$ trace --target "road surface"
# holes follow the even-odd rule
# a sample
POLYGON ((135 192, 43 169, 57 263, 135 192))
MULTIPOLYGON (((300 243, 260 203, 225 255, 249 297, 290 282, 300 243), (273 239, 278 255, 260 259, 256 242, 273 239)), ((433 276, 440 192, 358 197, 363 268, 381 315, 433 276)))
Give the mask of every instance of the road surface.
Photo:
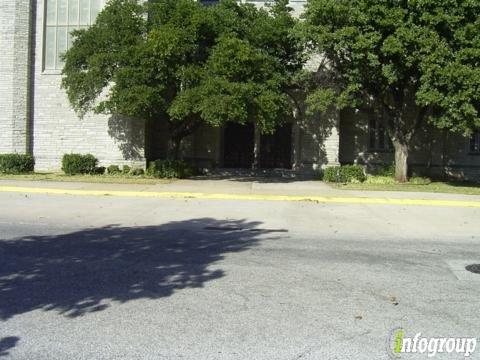
MULTIPOLYGON (((356 204, 324 204, 313 202, 286 202, 75 196, 11 193, 0 193, 0 359, 36 360, 77 359, 345 359, 359 360, 388 359, 390 333, 399 326, 412 336, 419 332, 428 337, 480 337, 480 276, 464 271, 466 265, 480 262, 480 209, 415 206, 356 204)), ((439 354, 438 359, 461 359, 461 355, 439 354)), ((402 354, 403 358, 427 359, 427 355, 402 354)), ((480 359, 480 348, 470 358, 480 359)))

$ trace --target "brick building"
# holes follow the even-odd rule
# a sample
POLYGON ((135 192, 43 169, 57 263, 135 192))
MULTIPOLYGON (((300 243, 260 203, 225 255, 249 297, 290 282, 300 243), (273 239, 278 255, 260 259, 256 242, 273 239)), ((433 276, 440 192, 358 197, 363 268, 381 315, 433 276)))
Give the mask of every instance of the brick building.
MULTIPOLYGON (((62 62, 58 56, 70 46, 69 30, 90 26, 106 0, 13 0, 0 2, 0 126, 0 153, 28 152, 36 156, 36 170, 59 170, 62 154, 73 152, 94 154, 102 165, 117 164, 145 166, 145 143, 150 144, 147 152, 151 158, 160 158, 166 155, 167 137, 166 129, 159 126, 147 129, 145 123, 120 117, 89 114, 82 119, 78 118, 68 104, 65 92, 60 87, 62 62), (150 141, 145 141, 147 133, 150 141)), ((375 166, 393 161, 392 148, 383 128, 369 114, 352 111, 328 113, 308 122, 293 120, 270 137, 257 135, 253 126, 228 125, 224 128, 202 128, 186 140, 183 147, 183 156, 203 167, 250 167, 253 161, 253 148, 255 143, 259 144, 259 167, 292 169, 308 173, 322 167, 344 163, 356 163, 375 166)), ((410 166, 415 173, 431 175, 449 174, 478 179, 480 175, 480 134, 467 138, 433 130, 419 135, 410 157, 410 166)), ((290 4, 299 15, 306 0, 291 0, 290 4)), ((260 0, 241 0, 263 5, 260 0)))

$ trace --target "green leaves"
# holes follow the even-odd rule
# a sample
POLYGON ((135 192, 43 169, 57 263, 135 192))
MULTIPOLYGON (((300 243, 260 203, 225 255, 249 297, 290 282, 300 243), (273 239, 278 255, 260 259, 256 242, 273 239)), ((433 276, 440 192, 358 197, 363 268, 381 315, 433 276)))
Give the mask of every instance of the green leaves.
POLYGON ((291 113, 285 91, 304 64, 303 46, 293 30, 297 22, 291 15, 287 0, 275 0, 270 8, 258 9, 253 4, 240 4, 233 0, 224 0, 217 6, 204 6, 193 0, 155 0, 139 6, 134 0, 112 0, 98 17, 97 23, 87 30, 75 32, 76 40, 65 56, 66 65, 63 72, 63 85, 75 110, 81 115, 87 112, 117 113, 134 117, 183 125, 181 129, 194 129, 199 122, 220 126, 229 121, 258 123, 263 131, 270 132, 291 113))
MULTIPOLYGON (((468 0, 419 0, 397 1, 359 0, 309 0, 303 30, 306 41, 313 46, 313 50, 323 54, 328 59, 329 69, 335 73, 336 84, 319 84, 319 89, 309 96, 309 102, 314 109, 323 110, 329 105, 344 106, 346 102, 353 106, 360 104, 370 106, 373 101, 379 104, 388 104, 388 108, 399 120, 408 113, 428 113, 433 124, 453 130, 467 132, 480 123, 480 69, 480 2, 468 0)), ((418 124, 402 121, 402 126, 395 126, 407 134, 418 124)))
POLYGON ((95 24, 87 30, 78 30, 73 32, 73 45, 64 56, 65 65, 63 72, 62 86, 66 89, 69 100, 75 111, 82 116, 87 112, 96 110, 97 100, 101 95, 104 89, 109 86, 118 69, 128 64, 138 44, 142 43, 142 36, 145 31, 145 22, 143 16, 143 9, 132 0, 112 0, 104 11, 100 13, 95 24))

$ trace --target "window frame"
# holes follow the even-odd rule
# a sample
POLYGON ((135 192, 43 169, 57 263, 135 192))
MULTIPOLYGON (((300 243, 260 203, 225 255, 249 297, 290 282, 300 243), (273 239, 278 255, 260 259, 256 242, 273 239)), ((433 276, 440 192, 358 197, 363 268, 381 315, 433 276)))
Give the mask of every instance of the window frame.
POLYGON ((62 53, 70 48, 71 44, 71 31, 78 29, 86 29, 94 23, 99 12, 102 11, 106 4, 106 0, 43 0, 43 13, 42 56, 42 73, 47 74, 60 74, 64 65, 59 59, 59 33, 64 32, 64 43, 62 48, 66 48, 62 53), (82 9, 81 5, 82 1, 88 2, 88 21, 83 22, 81 17, 82 9), (59 6, 63 2, 65 5, 65 22, 59 22, 58 13, 59 15, 59 6), (50 19, 49 6, 52 1, 55 5, 54 20, 50 19), (48 33, 54 31, 53 40, 53 51, 49 48, 51 37, 48 33), (72 4, 76 4, 76 16, 72 17, 73 12, 70 11, 72 4), (94 6, 96 1, 98 1, 98 6, 94 6), (53 65, 49 65, 51 61, 53 65))
POLYGON ((393 145, 386 129, 381 119, 376 118, 375 116, 371 116, 368 120, 367 128, 368 144, 368 150, 371 152, 379 152, 390 153, 394 151, 393 145))
POLYGON ((468 153, 471 155, 480 155, 480 130, 477 130, 471 135, 468 143, 468 153))

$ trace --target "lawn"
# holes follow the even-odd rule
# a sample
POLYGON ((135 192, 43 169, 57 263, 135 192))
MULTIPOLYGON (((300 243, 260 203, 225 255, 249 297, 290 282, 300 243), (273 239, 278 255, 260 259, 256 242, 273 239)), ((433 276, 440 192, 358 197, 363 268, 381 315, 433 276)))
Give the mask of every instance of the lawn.
POLYGON ((380 184, 362 183, 340 184, 330 184, 333 188, 344 190, 371 191, 394 191, 417 192, 446 193, 473 195, 480 195, 480 184, 467 183, 463 182, 432 182, 428 184, 413 184, 409 183, 405 184, 380 184))
POLYGON ((137 176, 120 174, 118 175, 110 175, 106 174, 100 175, 66 175, 62 173, 35 173, 31 174, 20 174, 16 175, 0 174, 0 180, 15 180, 38 181, 49 181, 72 182, 101 183, 133 184, 144 184, 149 185, 169 183, 176 180, 170 179, 160 179, 144 176, 137 176))

